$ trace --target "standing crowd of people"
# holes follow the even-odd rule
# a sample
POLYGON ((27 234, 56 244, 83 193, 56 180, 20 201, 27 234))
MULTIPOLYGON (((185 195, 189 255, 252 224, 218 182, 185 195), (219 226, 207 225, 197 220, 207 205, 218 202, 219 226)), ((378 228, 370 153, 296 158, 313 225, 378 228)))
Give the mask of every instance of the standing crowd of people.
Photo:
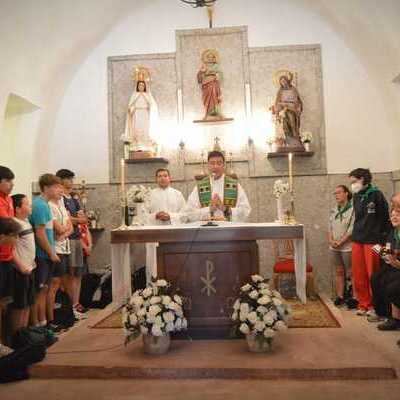
POLYGON ((88 272, 88 259, 92 245, 90 232, 87 228, 87 219, 77 197, 73 192, 74 173, 67 169, 62 169, 53 174, 48 173, 39 177, 40 194, 31 201, 26 194, 11 194, 14 186, 15 175, 8 167, 0 166, 0 345, 0 357, 9 354, 14 350, 5 345, 12 342, 13 336, 21 329, 29 326, 42 327, 55 334, 69 327, 55 321, 56 296, 59 291, 63 292, 69 299, 72 306, 75 321, 87 318, 87 310, 79 302, 82 276, 88 272), (1 326, 1 321, 6 321, 5 326, 1 326))
POLYGON ((383 331, 400 329, 400 193, 391 197, 390 208, 383 194, 372 182, 372 175, 368 169, 358 168, 350 172, 349 176, 351 187, 351 192, 346 185, 338 185, 334 192, 336 203, 330 214, 329 237, 329 245, 336 271, 336 298, 334 302, 336 306, 346 306, 350 309, 356 309, 357 315, 367 317, 369 322, 378 322, 377 328, 383 331))

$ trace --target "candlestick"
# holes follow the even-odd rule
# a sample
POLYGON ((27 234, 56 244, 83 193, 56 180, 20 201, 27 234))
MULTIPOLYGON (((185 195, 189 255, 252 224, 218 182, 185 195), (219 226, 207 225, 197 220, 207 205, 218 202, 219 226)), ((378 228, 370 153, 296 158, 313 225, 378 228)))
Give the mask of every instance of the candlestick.
POLYGON ((183 89, 179 88, 177 90, 177 101, 178 119, 178 123, 182 123, 183 121, 183 107, 182 94, 182 90, 183 89))
POLYGON ((250 85, 251 84, 247 83, 245 85, 245 99, 246 111, 246 115, 247 119, 251 118, 251 96, 250 85))
POLYGON ((125 160, 122 158, 120 162, 120 171, 121 189, 120 194, 121 214, 122 223, 118 229, 123 230, 129 229, 126 223, 126 214, 127 202, 125 186, 125 160))
POLYGON ((291 153, 288 154, 289 172, 289 190, 292 194, 293 190, 293 175, 292 164, 293 154, 291 153))
POLYGON ((294 200, 293 179, 293 167, 292 163, 293 159, 293 153, 289 153, 288 155, 289 169, 289 182, 290 202, 290 208, 288 222, 290 224, 296 224, 296 220, 294 215, 295 213, 294 200))
POLYGON ((124 202, 124 204, 126 199, 125 186, 125 161, 122 157, 120 166, 121 168, 120 174, 121 184, 121 195, 124 202))

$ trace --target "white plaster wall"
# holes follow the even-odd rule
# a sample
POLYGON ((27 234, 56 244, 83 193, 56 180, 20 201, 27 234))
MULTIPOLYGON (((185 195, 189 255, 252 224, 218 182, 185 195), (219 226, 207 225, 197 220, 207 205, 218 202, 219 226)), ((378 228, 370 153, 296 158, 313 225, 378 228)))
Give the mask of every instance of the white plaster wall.
MULTIPOLYGON (((216 11, 216 26, 247 25, 249 30, 249 47, 262 46, 321 43, 323 68, 328 173, 344 173, 357 166, 366 166, 377 172, 389 171, 396 168, 395 147, 386 146, 398 136, 385 104, 385 99, 362 58, 355 53, 319 14, 290 0, 251 0, 247 1, 229 0, 229 6, 222 0, 216 11)), ((97 183, 107 182, 108 176, 107 80, 106 65, 107 57, 126 54, 175 52, 175 29, 205 27, 207 22, 204 10, 183 7, 178 1, 155 0, 150 2, 121 21, 89 55, 76 73, 66 90, 58 112, 49 146, 51 154, 48 167, 51 171, 61 167, 70 167, 90 182, 97 183)))

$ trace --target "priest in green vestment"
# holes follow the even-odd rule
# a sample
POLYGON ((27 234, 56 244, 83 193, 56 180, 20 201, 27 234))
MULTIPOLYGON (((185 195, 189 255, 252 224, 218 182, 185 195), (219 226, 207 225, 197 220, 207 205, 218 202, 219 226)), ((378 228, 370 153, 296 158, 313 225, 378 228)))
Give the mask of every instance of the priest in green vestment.
POLYGON ((240 222, 245 222, 251 212, 251 208, 247 197, 236 176, 225 174, 225 158, 222 152, 213 150, 208 154, 208 163, 209 175, 203 176, 196 178, 196 185, 188 199, 186 209, 186 214, 189 221, 210 220, 240 222))

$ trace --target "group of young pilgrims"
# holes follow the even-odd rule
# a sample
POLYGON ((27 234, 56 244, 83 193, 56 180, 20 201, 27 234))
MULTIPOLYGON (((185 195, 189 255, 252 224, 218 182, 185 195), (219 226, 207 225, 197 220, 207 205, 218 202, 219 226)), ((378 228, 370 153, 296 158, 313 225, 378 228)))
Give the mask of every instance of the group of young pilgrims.
POLYGON ((10 353, 11 349, 3 344, 4 339, 11 343, 13 335, 21 329, 30 326, 44 327, 54 333, 66 328, 54 321, 56 292, 60 289, 65 293, 73 306, 74 320, 87 319, 86 309, 79 304, 82 276, 88 272, 87 258, 90 254, 92 245, 90 233, 87 227, 87 219, 76 196, 72 193, 74 173, 66 169, 61 169, 55 174, 45 174, 39 177, 40 195, 35 197, 32 202, 26 194, 12 194, 15 176, 13 172, 5 166, 0 166, 0 335, 0 357, 10 353), (1 322, 4 318, 7 322, 7 329, 2 329, 1 322))
POLYGON ((395 194, 391 199, 390 208, 383 194, 372 182, 372 175, 368 169, 358 168, 350 172, 349 176, 351 187, 351 192, 346 185, 340 185, 335 188, 334 194, 337 205, 332 209, 330 216, 329 239, 330 250, 336 267, 336 294, 335 305, 340 307, 346 305, 350 309, 356 309, 356 315, 365 316, 370 323, 378 323, 377 328, 384 331, 400 329, 400 194, 395 194))

